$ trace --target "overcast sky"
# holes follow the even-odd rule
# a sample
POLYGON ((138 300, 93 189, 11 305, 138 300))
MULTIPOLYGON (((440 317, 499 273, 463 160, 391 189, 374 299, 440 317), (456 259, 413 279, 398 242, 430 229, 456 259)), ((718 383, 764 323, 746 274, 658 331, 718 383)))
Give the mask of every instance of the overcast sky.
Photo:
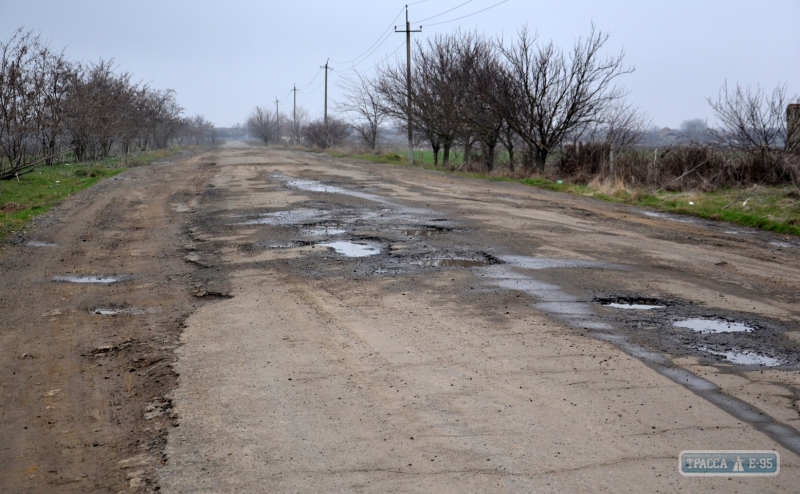
MULTIPOLYGON (((54 47, 65 47, 71 59, 89 61, 114 58, 121 69, 158 88, 173 88, 188 115, 201 114, 221 127, 244 121, 254 105, 273 105, 280 98, 282 111, 291 109, 293 84, 304 90, 297 94, 298 105, 307 108, 314 117, 323 113, 322 65, 331 58, 330 97, 332 103, 341 95, 335 84, 349 73, 347 62, 367 51, 391 25, 403 25, 403 1, 226 0, 0 0, 0 34, 5 40, 18 26, 36 31, 54 47)), ((725 80, 771 88, 787 82, 791 93, 800 93, 800 0, 671 0, 667 1, 511 0, 461 20, 432 25, 484 10, 502 0, 467 0, 428 0, 410 5, 410 21, 419 21, 457 7, 453 11, 421 23, 424 29, 414 39, 457 30, 475 30, 488 37, 513 38, 523 25, 566 48, 589 31, 592 22, 612 36, 606 46, 610 54, 625 49, 626 62, 637 69, 621 81, 631 92, 629 99, 647 111, 656 125, 675 127, 686 119, 701 118, 713 123, 705 97, 714 96, 725 80)), ((393 33, 355 68, 365 71, 392 53, 390 60, 403 56, 404 35, 393 33)))

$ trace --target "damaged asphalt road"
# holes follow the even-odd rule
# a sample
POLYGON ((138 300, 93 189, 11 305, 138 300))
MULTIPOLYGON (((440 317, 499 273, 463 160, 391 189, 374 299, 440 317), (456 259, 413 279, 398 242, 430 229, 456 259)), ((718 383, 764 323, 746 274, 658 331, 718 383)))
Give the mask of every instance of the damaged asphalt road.
POLYGON ((538 190, 516 184, 465 179, 434 172, 231 144, 199 156, 128 172, 138 182, 106 182, 69 200, 3 253, 2 306, 22 289, 34 294, 10 310, 1 330, 4 397, 0 481, 14 492, 145 492, 384 491, 457 492, 678 491, 794 492, 800 480, 800 324, 800 243, 780 236, 665 215, 538 190), (679 451, 693 449, 776 449, 781 455, 781 474, 765 478, 681 477, 676 468, 679 451))

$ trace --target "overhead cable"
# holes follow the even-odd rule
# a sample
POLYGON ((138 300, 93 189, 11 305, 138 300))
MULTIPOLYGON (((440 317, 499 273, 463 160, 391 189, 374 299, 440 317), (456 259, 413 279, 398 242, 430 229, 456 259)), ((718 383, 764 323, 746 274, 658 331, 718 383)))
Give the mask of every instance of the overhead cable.
POLYGON ((436 18, 453 11, 475 0, 469 0, 459 5, 448 10, 422 20, 412 22, 411 24, 415 24, 415 25, 428 20, 436 18))
POLYGON ((425 26, 434 26, 456 21, 470 17, 486 11, 505 3, 506 3, 510 0, 504 0, 481 10, 472 13, 461 17, 445 21, 429 24, 425 26))

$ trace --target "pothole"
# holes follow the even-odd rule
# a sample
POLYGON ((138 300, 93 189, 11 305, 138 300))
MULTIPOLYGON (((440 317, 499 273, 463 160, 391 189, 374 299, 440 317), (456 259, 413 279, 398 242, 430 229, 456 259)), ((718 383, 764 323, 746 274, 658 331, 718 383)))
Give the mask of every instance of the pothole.
POLYGON ((364 244, 346 241, 338 241, 334 242, 317 244, 323 247, 327 247, 334 250, 336 253, 344 255, 348 257, 365 257, 375 255, 380 253, 380 249, 374 246, 368 244, 364 244))
POLYGON ((745 332, 748 333, 752 332, 754 328, 743 323, 733 322, 727 321, 723 319, 691 318, 675 322, 673 326, 692 330, 696 332, 708 334, 745 332))
POLYGON ((300 209, 296 210, 280 211, 262 214, 257 218, 238 223, 236 225, 270 225, 274 226, 285 225, 293 225, 312 222, 314 220, 323 221, 328 218, 329 213, 315 209, 300 209))
POLYGON ((468 268, 488 265, 493 263, 489 260, 459 259, 433 259, 431 260, 427 260, 420 262, 420 266, 430 267, 453 268, 468 268))
POLYGON ((110 316, 121 315, 141 315, 158 312, 152 309, 146 310, 137 308, 105 306, 106 307, 97 307, 89 310, 89 313, 96 315, 110 316))
POLYGON ((597 298, 596 302, 606 307, 627 310, 649 310, 666 308, 669 304, 657 298, 637 297, 611 297, 607 298, 597 298))
POLYGON ((96 276, 54 276, 52 280, 56 282, 82 283, 83 284, 110 284, 126 280, 128 277, 108 276, 96 276))
POLYGON ((704 352, 717 356, 723 357, 731 363, 739 365, 748 365, 770 367, 774 367, 782 365, 782 361, 776 358, 763 355, 755 352, 741 351, 725 351, 723 352, 715 351, 706 347, 700 347, 699 349, 704 352))

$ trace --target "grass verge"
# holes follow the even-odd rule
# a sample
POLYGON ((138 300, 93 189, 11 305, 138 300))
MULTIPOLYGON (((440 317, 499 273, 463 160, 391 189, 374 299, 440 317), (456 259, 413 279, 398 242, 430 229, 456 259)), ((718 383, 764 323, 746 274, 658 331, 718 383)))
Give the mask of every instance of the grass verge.
POLYGON ((51 166, 39 166, 32 172, 15 179, 0 181, 0 239, 4 239, 22 229, 34 217, 47 211, 65 198, 79 191, 92 186, 102 179, 119 174, 129 167, 140 166, 176 154, 174 150, 160 150, 118 158, 111 158, 91 164, 62 164, 51 166))
MULTIPOLYGON (((426 158, 422 167, 475 178, 515 182, 548 190, 595 198, 605 201, 650 208, 672 213, 723 221, 787 235, 800 235, 800 188, 794 186, 770 187, 757 185, 738 189, 722 189, 711 192, 675 192, 663 191, 655 193, 646 189, 627 186, 621 181, 606 181, 595 179, 587 184, 553 180, 541 177, 527 178, 494 177, 483 174, 455 172, 439 167, 433 168, 426 158)), ((407 165, 406 157, 392 151, 381 154, 351 154, 337 152, 330 154, 335 157, 345 157, 398 165, 407 165)))

